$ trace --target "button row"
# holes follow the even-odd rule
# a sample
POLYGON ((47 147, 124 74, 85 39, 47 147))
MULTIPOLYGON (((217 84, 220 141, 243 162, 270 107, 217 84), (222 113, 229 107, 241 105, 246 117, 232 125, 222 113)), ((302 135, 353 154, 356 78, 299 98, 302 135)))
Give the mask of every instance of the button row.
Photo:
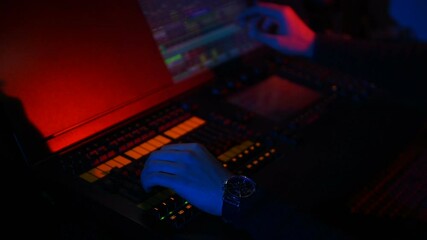
POLYGON ((205 120, 202 119, 197 117, 191 117, 191 118, 176 126, 164 132, 165 135, 174 139, 176 139, 199 127, 204 124, 205 124, 205 120))
POLYGON ((80 179, 81 178, 90 183, 92 183, 108 175, 113 168, 121 168, 133 162, 126 157, 129 157, 134 160, 137 160, 155 150, 170 142, 171 140, 161 135, 159 135, 137 146, 130 150, 125 153, 126 156, 118 156, 80 175, 80 179))

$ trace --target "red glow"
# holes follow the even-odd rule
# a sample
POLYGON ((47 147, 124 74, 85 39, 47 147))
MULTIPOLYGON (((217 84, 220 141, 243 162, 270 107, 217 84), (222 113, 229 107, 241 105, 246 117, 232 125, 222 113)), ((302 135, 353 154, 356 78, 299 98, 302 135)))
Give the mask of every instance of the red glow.
POLYGON ((82 138, 158 103, 179 91, 175 89, 165 93, 154 95, 144 102, 136 100, 166 86, 172 86, 172 80, 157 49, 150 30, 143 17, 137 1, 91 0, 65 0, 61 1, 45 0, 43 1, 25 1, 25 5, 19 1, 7 1, 4 8, 0 10, 0 28, 4 35, 0 37, 0 77, 6 81, 5 88, 6 95, 15 96, 22 101, 29 118, 45 137, 52 136, 83 122, 105 113, 125 103, 135 102, 128 107, 87 126, 68 134, 69 140, 65 135, 51 142, 51 149, 55 150, 82 138))

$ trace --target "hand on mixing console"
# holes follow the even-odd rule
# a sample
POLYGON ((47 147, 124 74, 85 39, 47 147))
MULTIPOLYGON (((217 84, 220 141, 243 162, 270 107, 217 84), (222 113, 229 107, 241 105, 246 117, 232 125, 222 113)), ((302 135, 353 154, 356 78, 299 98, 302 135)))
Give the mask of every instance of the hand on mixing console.
POLYGON ((160 186, 169 188, 173 190, 178 194, 200 209, 211 214, 219 216, 222 212, 223 194, 223 187, 225 180, 229 178, 232 174, 221 166, 214 156, 211 155, 206 148, 199 144, 172 144, 164 147, 160 150, 152 153, 146 162, 141 177, 142 185, 147 192, 154 186, 160 186))
POLYGON ((285 54, 309 57, 313 57, 313 51, 316 34, 312 29, 310 29, 291 7, 287 6, 270 3, 259 3, 259 4, 246 10, 239 18, 248 29, 250 36, 255 39, 285 54))

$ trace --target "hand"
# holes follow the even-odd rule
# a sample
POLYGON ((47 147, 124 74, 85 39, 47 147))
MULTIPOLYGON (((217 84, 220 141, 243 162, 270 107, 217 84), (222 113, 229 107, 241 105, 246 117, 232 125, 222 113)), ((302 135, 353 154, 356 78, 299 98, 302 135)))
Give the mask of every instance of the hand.
POLYGON ((202 145, 196 144, 176 144, 164 146, 161 150, 153 152, 149 157, 141 174, 141 181, 145 190, 148 191, 154 186, 162 186, 173 190, 182 197, 200 209, 211 214, 219 216, 222 214, 223 192, 223 184, 232 174, 220 165, 217 159, 207 151, 202 145))
POLYGON ((258 5, 250 8, 243 13, 240 18, 247 26, 251 37, 285 54, 304 56, 309 58, 313 56, 313 48, 316 35, 314 31, 307 26, 295 12, 291 7, 269 3, 259 3, 258 5), (274 34, 270 32, 274 30, 274 34))

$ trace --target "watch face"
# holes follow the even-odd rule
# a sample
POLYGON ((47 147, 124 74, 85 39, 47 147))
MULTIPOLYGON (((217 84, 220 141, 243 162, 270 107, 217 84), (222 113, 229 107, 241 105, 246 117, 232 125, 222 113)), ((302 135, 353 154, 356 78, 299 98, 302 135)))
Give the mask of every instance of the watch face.
POLYGON ((230 194, 237 197, 242 198, 248 197, 252 195, 255 191, 256 187, 254 182, 250 179, 244 176, 235 176, 228 179, 225 190, 230 194))

